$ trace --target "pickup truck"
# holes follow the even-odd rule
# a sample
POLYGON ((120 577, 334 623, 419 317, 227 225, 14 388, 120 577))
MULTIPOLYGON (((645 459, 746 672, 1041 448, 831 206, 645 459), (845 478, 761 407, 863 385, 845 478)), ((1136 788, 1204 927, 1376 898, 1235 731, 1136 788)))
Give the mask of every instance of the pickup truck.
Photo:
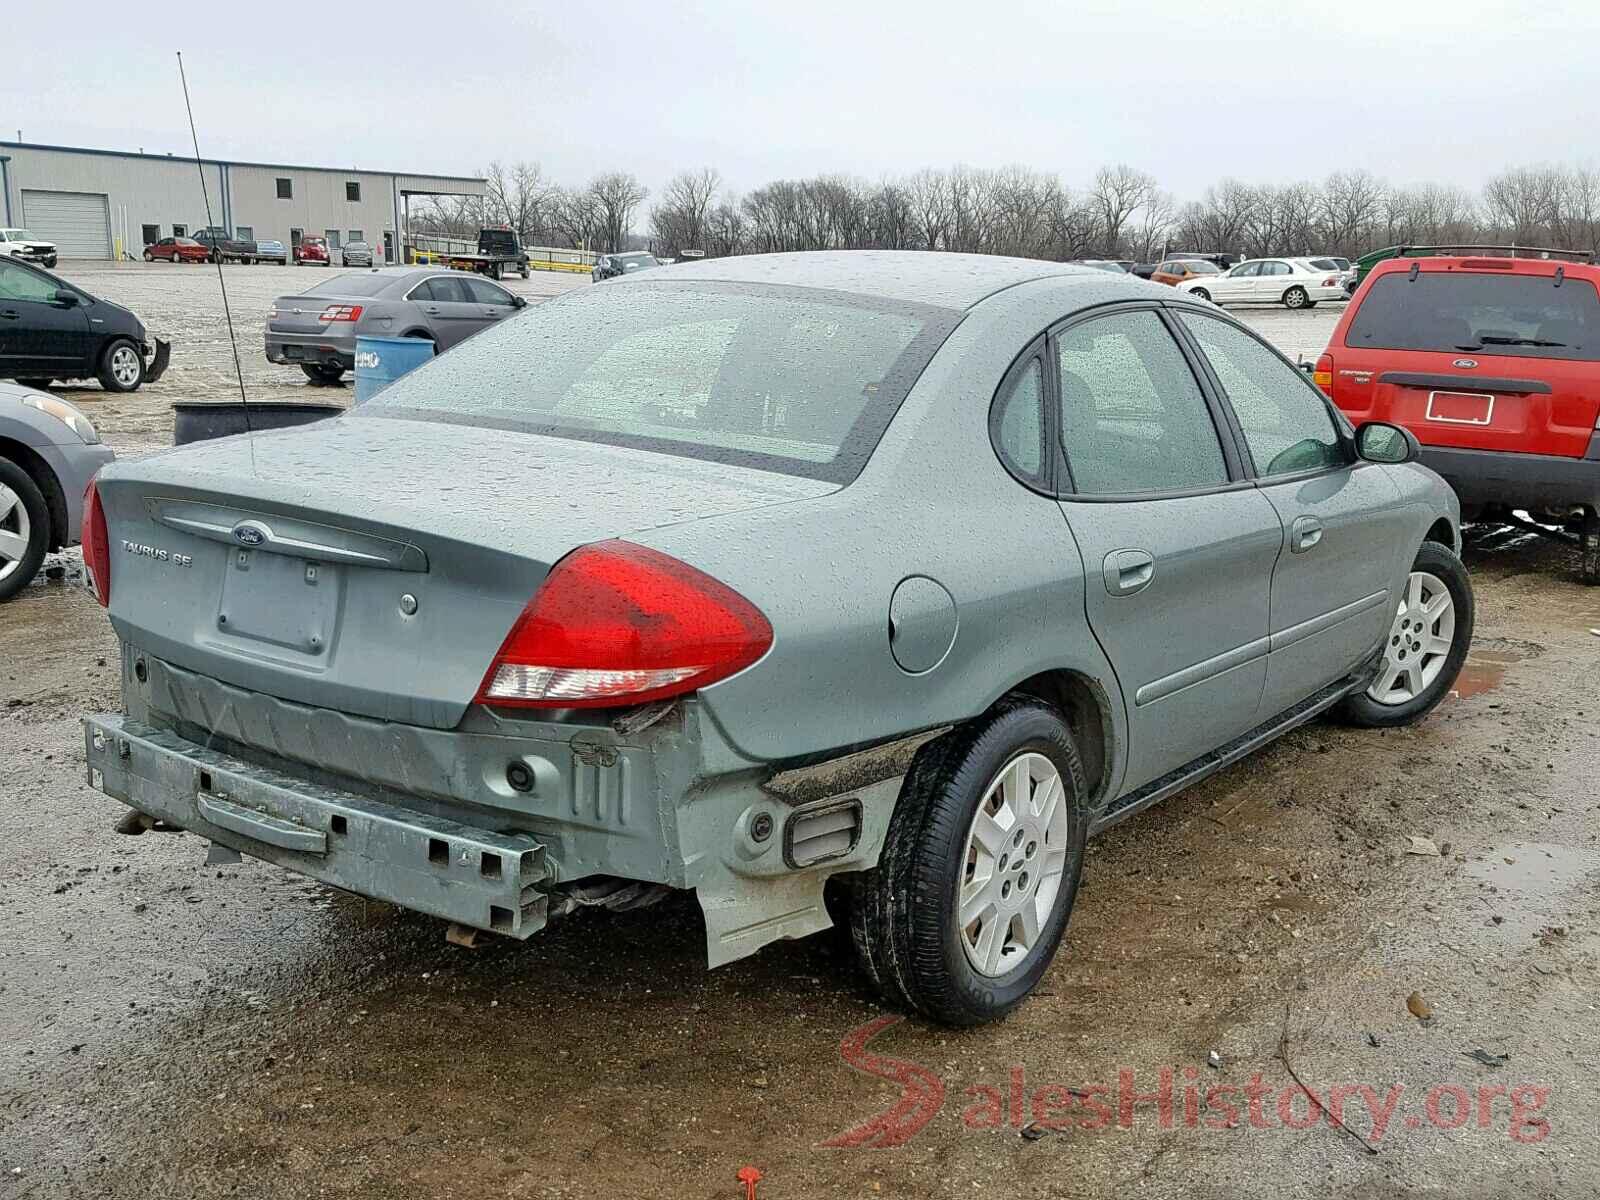
POLYGON ((524 280, 530 277, 529 258, 521 246, 517 233, 507 226, 480 228, 477 252, 426 252, 426 257, 432 264, 485 274, 494 279, 501 279, 507 270, 517 271, 524 280))
POLYGON ((237 261, 244 264, 250 264, 256 262, 256 242, 234 238, 224 227, 202 227, 190 235, 192 239, 208 247, 212 261, 237 261))

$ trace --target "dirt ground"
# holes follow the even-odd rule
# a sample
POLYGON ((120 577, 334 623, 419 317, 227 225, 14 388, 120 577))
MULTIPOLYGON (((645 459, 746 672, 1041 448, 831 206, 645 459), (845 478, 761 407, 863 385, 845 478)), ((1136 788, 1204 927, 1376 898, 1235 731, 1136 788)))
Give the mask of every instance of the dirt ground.
MULTIPOLYGON (((495 940, 473 952, 445 944, 439 923, 335 894, 261 863, 205 868, 203 843, 187 835, 115 836, 116 806, 84 785, 78 715, 116 705, 115 640, 100 611, 73 583, 76 559, 0 613, 0 1197, 739 1197, 739 1166, 761 1168, 760 1196, 1573 1197, 1599 1193, 1600 800, 1596 794, 1600 590, 1580 587, 1565 548, 1507 528, 1471 528, 1466 556, 1479 597, 1477 642, 1457 694, 1416 729, 1376 734, 1316 723, 1094 842, 1067 943, 1036 997, 1001 1025, 960 1034, 895 1017, 867 993, 838 939, 821 935, 709 973, 693 904, 569 919, 524 944, 495 940), (1342 1119, 1378 1153, 1309 1109, 1296 1077, 1331 1106, 1333 1086, 1348 1088, 1342 1119), (1431 839, 1440 856, 1408 853, 1410 835, 1431 839), (1162 1069, 1172 1071, 1170 1119, 1162 1120, 1162 1069)), ((226 365, 196 351, 193 320, 169 381, 129 401, 75 392, 121 452, 159 446, 172 397, 226 392, 226 365)), ((84 283, 136 306, 156 329, 211 296, 177 291, 184 268, 113 268, 84 283)), ((1317 353, 1337 311, 1244 313, 1290 352, 1317 353)), ((261 309, 292 273, 241 267, 228 280, 258 348, 261 309)), ((270 388, 304 387, 254 349, 245 368, 270 388)))

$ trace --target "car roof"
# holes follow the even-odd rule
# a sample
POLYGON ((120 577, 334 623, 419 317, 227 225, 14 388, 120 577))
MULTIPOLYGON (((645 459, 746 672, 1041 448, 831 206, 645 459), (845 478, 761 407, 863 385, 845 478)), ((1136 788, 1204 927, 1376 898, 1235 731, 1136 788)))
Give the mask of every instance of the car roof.
POLYGON ((970 308, 999 291, 1035 279, 1063 276, 1115 281, 1117 277, 1095 269, 1057 262, 997 256, 918 251, 825 251, 742 256, 675 264, 651 273, 653 282, 675 279, 759 283, 838 291, 895 301, 914 302, 955 309, 970 308))
POLYGON ((1379 261, 1370 268, 1369 276, 1410 270, 1415 266, 1422 271, 1463 271, 1471 273, 1553 276, 1560 267, 1565 275, 1585 279, 1600 284, 1600 265, 1552 258, 1528 258, 1489 254, 1449 256, 1420 255, 1397 256, 1379 261))

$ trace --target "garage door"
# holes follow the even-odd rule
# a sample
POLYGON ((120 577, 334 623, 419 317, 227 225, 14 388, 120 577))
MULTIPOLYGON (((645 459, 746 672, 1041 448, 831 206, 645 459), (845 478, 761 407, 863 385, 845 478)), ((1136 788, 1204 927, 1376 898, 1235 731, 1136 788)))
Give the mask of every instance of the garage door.
POLYGON ((22 191, 23 223, 36 237, 55 243, 61 257, 110 258, 112 253, 108 201, 104 194, 27 190, 22 191))

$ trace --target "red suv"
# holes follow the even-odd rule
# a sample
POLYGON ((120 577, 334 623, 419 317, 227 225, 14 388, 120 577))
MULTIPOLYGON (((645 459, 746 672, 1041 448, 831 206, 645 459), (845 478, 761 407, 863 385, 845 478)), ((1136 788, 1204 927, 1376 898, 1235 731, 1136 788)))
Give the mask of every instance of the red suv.
POLYGON ((310 236, 302 239, 293 249, 293 259, 296 265, 307 263, 319 263, 325 266, 329 265, 330 260, 327 242, 323 237, 310 236))
POLYGON ((1314 380, 1355 423, 1376 419, 1405 426, 1422 442, 1422 461, 1452 483, 1467 520, 1528 509, 1543 522, 1565 526, 1581 545, 1583 582, 1600 583, 1600 269, 1589 254, 1541 251, 1549 257, 1517 258, 1508 250, 1476 257, 1461 247, 1456 251, 1404 254, 1376 265, 1353 298, 1315 367, 1314 380))

